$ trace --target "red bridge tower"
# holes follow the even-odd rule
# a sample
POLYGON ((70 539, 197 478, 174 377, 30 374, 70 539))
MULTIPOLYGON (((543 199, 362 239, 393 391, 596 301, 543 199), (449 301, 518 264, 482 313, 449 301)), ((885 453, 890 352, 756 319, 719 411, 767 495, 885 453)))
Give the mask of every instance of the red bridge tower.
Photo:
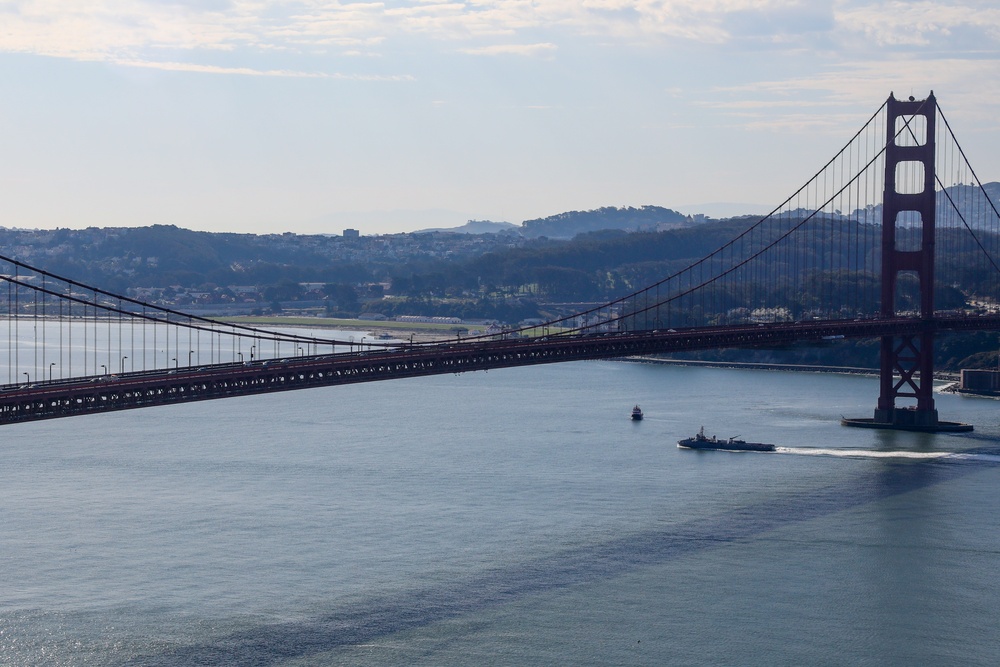
POLYGON ((896 100, 891 94, 887 102, 887 134, 883 204, 881 316, 886 319, 897 317, 897 287, 899 276, 905 272, 914 275, 919 286, 921 319, 925 326, 917 334, 882 336, 881 344, 880 394, 873 419, 845 419, 844 424, 863 427, 929 431, 973 430, 970 425, 939 421, 933 395, 933 353, 935 223, 936 207, 935 178, 935 131, 936 101, 932 91, 926 100, 896 100), (905 236, 902 248, 896 234, 903 226, 917 230, 919 234, 905 236), (896 407, 896 398, 916 399, 916 405, 896 407))

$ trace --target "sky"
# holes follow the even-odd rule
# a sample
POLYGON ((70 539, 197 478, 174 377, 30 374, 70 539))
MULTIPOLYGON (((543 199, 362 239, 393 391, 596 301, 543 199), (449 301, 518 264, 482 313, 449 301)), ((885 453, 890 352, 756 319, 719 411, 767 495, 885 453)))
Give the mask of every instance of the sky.
POLYGON ((864 1, 860 0, 434 0, 334 2, 323 0, 0 0, 0 226, 28 228, 134 227, 165 223, 196 230, 265 233, 339 234, 348 226, 368 235, 461 225, 469 219, 513 222, 605 206, 657 206, 710 214, 718 203, 738 203, 752 212, 769 211, 808 180, 866 121, 890 94, 923 98, 932 90, 982 182, 1000 179, 1000 9, 995 0, 864 1))

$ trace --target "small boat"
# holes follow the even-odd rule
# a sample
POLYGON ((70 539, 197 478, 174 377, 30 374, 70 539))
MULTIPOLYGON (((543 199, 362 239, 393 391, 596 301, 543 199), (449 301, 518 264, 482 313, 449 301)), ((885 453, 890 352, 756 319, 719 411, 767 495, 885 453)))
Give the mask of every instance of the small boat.
POLYGON ((638 405, 634 405, 636 406, 632 409, 631 416, 632 421, 638 421, 643 419, 643 413, 641 409, 638 405))
POLYGON ((740 451, 775 451, 775 445, 771 444, 747 442, 736 437, 725 439, 719 439, 715 436, 707 437, 704 433, 703 425, 698 433, 692 438, 681 439, 678 443, 678 447, 697 449, 740 451))

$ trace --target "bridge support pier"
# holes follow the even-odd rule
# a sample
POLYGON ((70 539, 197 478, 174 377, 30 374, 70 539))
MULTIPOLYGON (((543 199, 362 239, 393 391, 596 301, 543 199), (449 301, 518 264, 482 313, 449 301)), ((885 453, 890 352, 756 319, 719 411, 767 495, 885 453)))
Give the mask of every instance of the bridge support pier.
POLYGON ((937 430, 940 423, 933 396, 933 334, 929 331, 912 336, 883 336, 881 343, 880 397, 874 413, 873 422, 885 428, 932 431, 937 430), (904 408, 895 407, 895 399, 900 397, 916 398, 916 406, 904 408))
POLYGON ((936 101, 932 92, 926 100, 897 101, 891 94, 887 102, 887 135, 883 199, 881 317, 896 318, 897 286, 900 273, 908 273, 916 278, 920 295, 920 315, 926 326, 924 331, 914 335, 881 337, 880 396, 872 419, 843 419, 842 424, 859 427, 936 432, 973 430, 971 425, 940 421, 934 405, 933 380, 934 255, 936 202, 935 183, 935 133, 936 101), (919 230, 919 237, 897 240, 897 230, 919 230), (896 407, 896 398, 916 399, 916 406, 896 407))

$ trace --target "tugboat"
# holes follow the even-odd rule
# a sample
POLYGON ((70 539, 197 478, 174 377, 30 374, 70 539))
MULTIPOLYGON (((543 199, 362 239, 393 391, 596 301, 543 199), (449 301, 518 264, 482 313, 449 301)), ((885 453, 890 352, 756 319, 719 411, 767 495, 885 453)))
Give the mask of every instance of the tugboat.
POLYGON ((775 446, 772 444, 747 442, 734 437, 724 440, 720 440, 715 436, 707 437, 704 433, 703 425, 695 437, 679 440, 678 447, 697 449, 724 450, 737 451, 775 451, 775 446))
POLYGON ((643 413, 640 406, 636 405, 632 410, 631 415, 631 419, 634 421, 638 421, 643 419, 643 413))

